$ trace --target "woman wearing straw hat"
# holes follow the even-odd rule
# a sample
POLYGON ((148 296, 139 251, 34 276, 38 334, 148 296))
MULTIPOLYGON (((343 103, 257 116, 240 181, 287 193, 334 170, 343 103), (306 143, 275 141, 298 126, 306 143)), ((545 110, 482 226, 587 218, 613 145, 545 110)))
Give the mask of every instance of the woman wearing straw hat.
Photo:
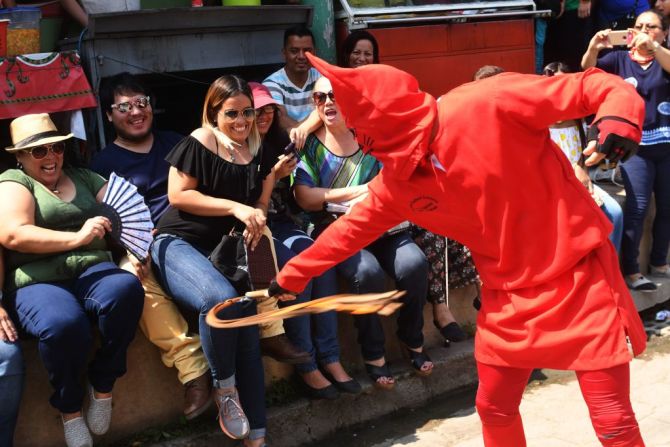
POLYGON ((135 276, 118 268, 112 261, 103 236, 111 229, 107 218, 94 215, 106 189, 105 179, 86 169, 64 167, 65 141, 73 137, 58 132, 48 114, 33 114, 17 118, 9 125, 13 144, 5 150, 16 155, 19 167, 0 174, 0 213, 3 217, 3 224, 0 228, 0 242, 5 248, 6 273, 3 303, 22 330, 38 339, 39 352, 54 390, 49 402, 62 414, 66 443, 69 447, 92 446, 91 433, 102 434, 108 430, 111 418, 112 389, 116 379, 125 374, 127 349, 134 336, 143 305, 143 290, 135 276), (100 347, 88 368, 89 402, 85 421, 82 412, 85 393, 79 382, 93 341, 88 317, 93 317, 100 331, 101 340, 100 347))

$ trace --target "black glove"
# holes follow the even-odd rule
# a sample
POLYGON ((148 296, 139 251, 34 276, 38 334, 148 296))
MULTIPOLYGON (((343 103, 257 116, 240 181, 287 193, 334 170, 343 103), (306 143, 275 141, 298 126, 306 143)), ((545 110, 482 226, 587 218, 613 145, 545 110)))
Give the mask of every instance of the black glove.
POLYGON ((284 294, 288 294, 296 296, 297 294, 298 293, 287 290, 283 288, 277 283, 276 278, 272 280, 268 288, 268 295, 271 297, 284 294))
POLYGON ((591 126, 588 131, 588 141, 597 141, 596 148, 597 152, 604 154, 607 159, 612 162, 625 161, 637 152, 639 146, 638 142, 641 136, 640 130, 631 122, 623 118, 612 116, 608 116, 602 118, 591 126))

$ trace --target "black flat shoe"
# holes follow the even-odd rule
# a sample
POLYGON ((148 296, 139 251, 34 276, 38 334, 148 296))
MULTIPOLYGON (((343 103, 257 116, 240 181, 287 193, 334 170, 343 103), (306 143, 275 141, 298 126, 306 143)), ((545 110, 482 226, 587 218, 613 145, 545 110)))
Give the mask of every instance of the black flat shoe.
POLYGON ((347 381, 341 382, 334 380, 330 380, 338 390, 342 392, 356 395, 360 393, 362 389, 361 385, 354 379, 352 379, 347 381))
POLYGON ((334 400, 339 397, 339 393, 336 387, 332 384, 329 385, 323 388, 314 388, 308 385, 302 380, 302 383, 306 390, 309 398, 315 400, 319 400, 323 399, 330 400, 334 400))
POLYGON ((452 322, 443 327, 440 328, 437 321, 434 321, 434 324, 438 329, 447 342, 458 342, 466 340, 468 336, 456 322, 452 322))

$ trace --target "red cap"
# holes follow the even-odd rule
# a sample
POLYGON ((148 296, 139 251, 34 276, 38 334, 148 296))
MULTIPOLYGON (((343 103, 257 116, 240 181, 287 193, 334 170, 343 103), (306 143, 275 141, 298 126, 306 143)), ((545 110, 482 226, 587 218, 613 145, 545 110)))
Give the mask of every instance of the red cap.
POLYGON ((379 64, 370 64, 353 69, 334 66, 307 52, 307 57, 312 65, 324 76, 330 80, 338 104, 346 120, 348 126, 355 129, 358 142, 362 145, 365 152, 372 150, 371 154, 382 162, 386 174, 405 180, 409 178, 420 161, 426 156, 434 122, 437 116, 436 101, 432 96, 420 90, 417 79, 405 72, 390 66, 379 64))
POLYGON ((270 92, 268 88, 262 84, 255 82, 248 82, 248 84, 251 89, 253 95, 254 105, 257 109, 269 104, 278 104, 276 100, 272 97, 270 92))

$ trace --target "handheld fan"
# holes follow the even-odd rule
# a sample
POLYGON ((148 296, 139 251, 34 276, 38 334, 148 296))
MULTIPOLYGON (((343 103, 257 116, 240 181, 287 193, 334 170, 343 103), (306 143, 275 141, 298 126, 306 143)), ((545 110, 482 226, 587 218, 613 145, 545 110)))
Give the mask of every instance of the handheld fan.
POLYGON ((151 214, 142 196, 134 185, 127 180, 112 173, 109 179, 107 190, 103 198, 99 214, 110 219, 112 226, 111 237, 119 242, 141 262, 145 262, 148 256, 148 251, 153 239, 152 232, 154 226, 151 218, 151 214))

